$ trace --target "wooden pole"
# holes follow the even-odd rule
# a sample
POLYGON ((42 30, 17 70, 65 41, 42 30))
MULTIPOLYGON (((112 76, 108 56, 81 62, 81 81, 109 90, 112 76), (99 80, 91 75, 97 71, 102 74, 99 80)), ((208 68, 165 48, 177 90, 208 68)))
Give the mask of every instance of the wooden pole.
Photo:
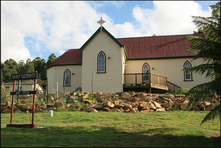
MULTIPOLYGON (((32 118, 32 125, 34 125, 34 120, 35 106, 35 100, 36 94, 33 94, 33 105, 32 118)), ((37 77, 37 73, 38 75, 37 71, 35 71, 36 77, 34 81, 34 91, 36 91, 37 77)))
MULTIPOLYGON (((14 104, 14 99, 15 95, 12 95, 12 100, 11 111, 11 115, 10 124, 12 124, 13 118, 14 104)), ((16 79, 15 81, 14 79, 13 86, 13 92, 15 92, 16 79)), ((15 72, 15 74, 16 74, 16 73, 15 72)))

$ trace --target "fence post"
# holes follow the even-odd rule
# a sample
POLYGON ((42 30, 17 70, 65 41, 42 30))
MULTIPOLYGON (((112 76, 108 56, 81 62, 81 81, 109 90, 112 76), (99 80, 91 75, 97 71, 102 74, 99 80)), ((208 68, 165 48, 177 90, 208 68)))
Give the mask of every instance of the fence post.
POLYGON ((57 99, 58 97, 58 81, 57 83, 57 99))

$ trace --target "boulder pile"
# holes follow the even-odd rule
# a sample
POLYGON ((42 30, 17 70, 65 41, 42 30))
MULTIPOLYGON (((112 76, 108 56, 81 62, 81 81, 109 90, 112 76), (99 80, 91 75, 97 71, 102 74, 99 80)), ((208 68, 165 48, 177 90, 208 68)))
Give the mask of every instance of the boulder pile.
MULTIPOLYGON (((115 112, 140 112, 142 113, 147 112, 151 112, 158 111, 156 112, 165 111, 170 111, 178 109, 183 110, 210 111, 220 104, 220 97, 214 97, 213 99, 201 100, 195 104, 188 106, 190 98, 185 98, 184 100, 185 95, 177 95, 157 94, 153 94, 141 92, 136 93, 134 92, 125 93, 127 92, 107 93, 98 92, 96 93, 73 93, 67 94, 62 98, 68 100, 65 105, 62 101, 55 100, 51 103, 40 103, 42 104, 36 103, 35 106, 35 112, 38 112, 48 110, 54 110, 58 108, 71 108, 77 111, 96 112, 100 111, 115 112), (83 107, 79 105, 80 103, 90 99, 89 97, 97 98, 95 103, 90 103, 83 107)), ((15 107, 14 112, 17 113, 24 112, 29 113, 27 112, 32 112, 33 108, 33 104, 26 101, 22 98, 22 103, 18 102, 14 104, 15 107)), ((1 113, 11 113, 11 104, 9 101, 1 105, 1 113)))

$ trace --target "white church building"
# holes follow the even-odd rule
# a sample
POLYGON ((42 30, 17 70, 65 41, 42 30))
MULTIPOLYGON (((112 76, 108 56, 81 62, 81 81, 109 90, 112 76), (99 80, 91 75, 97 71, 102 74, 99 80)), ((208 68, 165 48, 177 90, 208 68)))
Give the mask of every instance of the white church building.
POLYGON ((194 35, 206 39, 205 34, 190 34, 178 35, 156 36, 129 37, 127 38, 116 38, 102 26, 103 22, 102 18, 99 22, 101 25, 89 39, 78 49, 70 49, 60 56, 58 59, 48 66, 47 70, 48 84, 48 91, 53 92, 57 90, 64 90, 67 92, 72 92, 75 90, 79 89, 83 92, 110 92, 135 91, 158 92, 174 92, 183 87, 189 89, 196 85, 210 81, 203 75, 199 75, 199 74, 186 71, 182 71, 183 68, 198 65, 203 63, 203 58, 192 61, 195 54, 186 50, 192 44, 184 37, 188 35, 194 35), (62 84, 57 86, 57 83, 62 84))

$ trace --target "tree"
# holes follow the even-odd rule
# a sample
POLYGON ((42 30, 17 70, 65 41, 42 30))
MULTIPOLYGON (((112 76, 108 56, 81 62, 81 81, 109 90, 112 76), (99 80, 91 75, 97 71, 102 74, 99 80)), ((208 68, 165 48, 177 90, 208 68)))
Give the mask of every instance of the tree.
POLYGON ((27 59, 24 67, 25 67, 25 73, 31 73, 35 72, 34 65, 34 63, 29 59, 27 59))
POLYGON ((48 57, 47 66, 48 66, 52 63, 57 59, 56 55, 53 53, 48 57))
POLYGON ((7 60, 3 63, 1 65, 1 72, 3 73, 1 73, 3 76, 3 82, 10 82, 11 80, 11 74, 17 73, 17 69, 18 65, 16 61, 12 59, 8 59, 10 60, 7 60))
MULTIPOLYGON (((198 32, 203 32, 206 36, 208 38, 204 39, 194 36, 187 36, 187 38, 191 43, 191 47, 187 49, 197 54, 196 55, 193 59, 194 60, 195 60, 201 57, 202 57, 205 63, 200 65, 183 69, 184 70, 195 72, 201 74, 206 74, 206 78, 208 78, 212 81, 206 83, 200 84, 192 88, 187 92, 186 97, 191 97, 189 104, 189 105, 193 103, 194 104, 198 102, 199 100, 208 98, 209 96, 209 99, 213 99, 215 97, 219 97, 220 99, 220 85, 221 59, 220 61, 221 53, 221 42, 220 38, 221 34, 220 29, 220 2, 210 6, 212 10, 212 16, 210 17, 192 16, 194 24, 198 27, 198 32)), ((220 117, 221 113, 220 112, 220 103, 215 109, 210 111, 205 117, 202 121, 201 124, 216 117, 220 117)))

